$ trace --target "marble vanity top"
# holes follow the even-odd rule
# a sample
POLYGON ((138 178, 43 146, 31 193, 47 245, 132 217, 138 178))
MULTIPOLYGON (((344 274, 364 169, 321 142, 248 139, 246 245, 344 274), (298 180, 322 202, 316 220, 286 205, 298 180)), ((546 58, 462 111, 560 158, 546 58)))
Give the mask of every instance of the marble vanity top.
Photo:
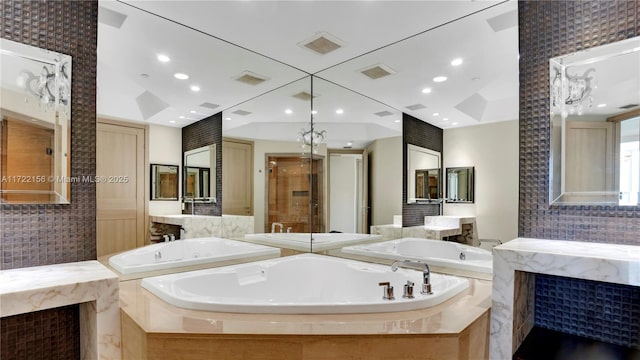
POLYGON ((577 241, 537 239, 527 238, 518 238, 494 248, 494 254, 498 255, 508 263, 517 265, 517 270, 544 273, 554 275, 640 286, 640 246, 583 242, 577 241))

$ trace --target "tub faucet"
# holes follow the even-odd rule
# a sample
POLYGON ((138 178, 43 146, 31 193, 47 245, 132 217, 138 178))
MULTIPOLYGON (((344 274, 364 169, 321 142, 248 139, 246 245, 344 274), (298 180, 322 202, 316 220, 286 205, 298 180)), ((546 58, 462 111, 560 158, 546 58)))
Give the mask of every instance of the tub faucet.
POLYGON ((277 225, 280 229, 280 233, 282 233, 284 228, 284 225, 281 223, 277 222, 273 222, 272 225, 271 229, 271 233, 275 233, 275 229, 277 225))
POLYGON ((423 282, 422 287, 421 294, 432 294, 430 279, 430 269, 427 263, 418 261, 406 260, 401 260, 403 261, 398 260, 393 262, 390 269, 394 272, 397 271, 398 267, 402 266, 403 267, 421 267, 423 271, 423 282))

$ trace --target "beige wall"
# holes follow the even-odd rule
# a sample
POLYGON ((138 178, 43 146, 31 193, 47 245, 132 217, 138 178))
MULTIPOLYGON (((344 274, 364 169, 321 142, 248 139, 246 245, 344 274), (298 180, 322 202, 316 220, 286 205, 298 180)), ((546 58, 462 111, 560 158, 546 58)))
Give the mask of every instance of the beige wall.
POLYGON ((376 225, 393 224, 393 215, 402 215, 402 136, 380 139, 372 143, 367 149, 369 153, 370 175, 370 189, 372 209, 372 214, 371 225, 376 225))
POLYGON ((518 143, 518 120, 509 121, 462 128, 444 129, 444 146, 443 157, 444 167, 475 166, 475 204, 444 204, 443 215, 467 215, 476 216, 479 239, 498 239, 504 242, 517 237, 518 219, 518 186, 519 182, 518 159, 519 148, 518 143))
MULTIPOLYGON (((149 125, 148 131, 149 147, 149 164, 181 165, 182 151, 182 130, 178 128, 155 125, 149 125)), ((154 215, 177 214, 181 213, 181 201, 149 201, 149 214, 154 215)), ((179 176, 179 193, 181 198, 182 190, 182 176, 179 176)), ((182 165, 180 168, 180 174, 182 174, 182 165)), ((149 193, 145 197, 149 199, 149 193)))

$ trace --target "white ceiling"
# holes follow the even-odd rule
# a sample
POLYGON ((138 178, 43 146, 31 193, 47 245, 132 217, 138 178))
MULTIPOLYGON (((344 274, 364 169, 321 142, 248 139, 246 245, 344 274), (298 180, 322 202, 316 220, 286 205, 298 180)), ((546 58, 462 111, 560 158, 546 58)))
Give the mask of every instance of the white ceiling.
MULTIPOLYGON (((226 117, 234 119, 224 122, 224 133, 233 136, 281 136, 293 121, 301 126, 309 122, 308 104, 290 96, 300 90, 312 91, 308 74, 314 74, 314 109, 318 110, 315 120, 324 124, 333 139, 340 142, 387 130, 396 135, 402 128, 396 121, 405 112, 442 128, 517 119, 518 113, 517 1, 139 1, 100 1, 101 16, 109 9, 127 16, 119 30, 100 21, 98 39, 98 114, 108 117, 181 127, 223 110, 226 117), (343 47, 323 56, 298 45, 318 32, 325 32, 343 42, 343 47), (146 91, 152 94, 159 112, 145 119, 135 99, 146 91), (373 81, 357 70, 376 64, 385 64, 396 73, 373 81), (240 83, 231 79, 245 70, 268 77, 267 81, 255 86, 240 83), (169 63, 159 63, 155 57, 161 53, 172 57, 169 63), (463 57, 463 64, 454 68, 448 63, 455 57, 463 57), (175 71, 191 75, 187 81, 173 78, 175 71), (448 81, 434 84, 432 77, 446 74, 448 81), (231 113, 238 109, 253 113, 244 117, 231 113), (410 111, 405 106, 421 104, 426 108, 410 111), (203 102, 218 104, 216 109, 200 107, 203 102), (387 110, 393 115, 381 117, 372 113, 387 110), (194 83, 202 90, 195 94, 188 89, 194 83), (425 86, 434 89, 428 95, 421 92, 425 86), (338 115, 333 110, 339 107, 344 109, 344 114, 338 115), (292 114, 284 114, 285 107, 296 111, 292 114), (496 26, 505 28, 494 32, 496 26)), ((144 100, 142 108, 154 102, 144 100)))

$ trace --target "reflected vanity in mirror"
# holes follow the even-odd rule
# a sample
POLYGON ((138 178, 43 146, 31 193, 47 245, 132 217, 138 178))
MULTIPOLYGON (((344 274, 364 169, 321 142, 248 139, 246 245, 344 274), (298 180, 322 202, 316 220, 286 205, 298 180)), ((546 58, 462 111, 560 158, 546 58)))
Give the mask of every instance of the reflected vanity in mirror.
POLYGON ((440 152, 424 148, 411 144, 407 144, 407 203, 439 203, 442 201, 441 184, 441 156, 440 152))
POLYGON ((549 187, 550 204, 596 204, 637 206, 640 183, 640 122, 640 37, 621 41, 550 59, 551 149, 549 163, 550 182, 549 187))
POLYGON ((447 194, 446 199, 447 203, 474 203, 474 167, 454 167, 452 168, 447 168, 446 171, 447 186, 446 190, 447 194))
POLYGON ((70 183, 83 180, 70 178, 71 74, 71 56, 3 39, 0 42, 1 69, 0 124, 0 203, 65 204, 70 203, 70 183))
POLYGON ((178 191, 178 183, 179 165, 173 165, 151 164, 151 189, 150 200, 159 200, 168 201, 179 200, 178 191))
POLYGON ((207 201, 216 202, 216 194, 215 177, 216 165, 216 144, 210 145, 184 152, 184 171, 183 198, 196 201, 207 201))

